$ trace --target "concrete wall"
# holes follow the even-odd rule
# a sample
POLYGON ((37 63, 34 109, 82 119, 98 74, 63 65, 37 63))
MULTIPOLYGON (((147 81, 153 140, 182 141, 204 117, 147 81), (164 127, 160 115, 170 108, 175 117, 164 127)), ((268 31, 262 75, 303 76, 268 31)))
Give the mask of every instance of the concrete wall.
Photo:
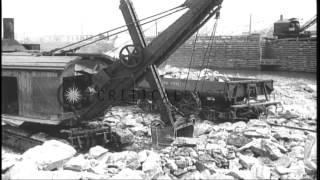
POLYGON ((316 48, 317 44, 316 40, 296 40, 282 39, 277 40, 266 41, 266 52, 264 56, 271 59, 279 59, 280 65, 281 70, 291 71, 314 72, 316 72, 317 54, 316 48))
POLYGON ((206 50, 211 41, 209 36, 203 36, 199 37, 195 46, 193 48, 194 42, 194 37, 192 37, 174 53, 169 58, 163 65, 169 64, 170 65, 180 67, 205 68, 203 67, 216 68, 247 69, 260 69, 260 63, 266 59, 279 59, 280 70, 310 72, 316 72, 316 41, 314 40, 269 40, 264 40, 258 33, 257 35, 243 36, 216 36, 213 44, 211 50, 206 50), (193 57, 193 61, 191 62, 191 56, 193 57))
POLYGON ((183 45, 173 54, 170 57, 165 63, 175 66, 184 67, 189 67, 189 64, 194 68, 208 66, 208 67, 225 68, 259 68, 261 51, 260 44, 260 35, 255 35, 251 36, 216 36, 214 42, 210 51, 210 46, 208 47, 210 41, 210 37, 206 36, 199 37, 196 44, 193 49, 194 36, 190 39, 183 45), (193 56, 193 60, 190 64, 191 56, 193 56))

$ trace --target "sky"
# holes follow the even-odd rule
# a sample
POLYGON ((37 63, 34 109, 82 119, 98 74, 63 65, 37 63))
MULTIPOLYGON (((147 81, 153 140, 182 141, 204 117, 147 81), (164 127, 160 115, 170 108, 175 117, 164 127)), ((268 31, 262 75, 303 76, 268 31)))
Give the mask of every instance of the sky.
MULTIPOLYGON (((52 35, 82 35, 80 34, 92 35, 123 25, 124 21, 120 10, 119 9, 120 0, 2 0, 2 17, 15 18, 15 33, 17 36, 38 37, 52 35)), ((301 24, 316 15, 316 6, 317 0, 228 0, 224 0, 216 33, 218 35, 236 35, 249 31, 249 23, 250 13, 252 16, 252 31, 258 31, 263 29, 272 27, 274 22, 278 20, 281 13, 286 18, 295 17, 299 19, 301 24)), ((141 19, 159 12, 164 11, 182 4, 185 0, 132 0, 139 18, 141 19)), ((157 22, 157 27, 158 31, 162 31, 168 24, 173 22, 177 18, 179 14, 161 21, 157 22)), ((155 24, 143 26, 146 35, 154 35, 156 30, 155 24)), ((200 30, 204 33, 210 31, 215 20, 210 20, 206 26, 200 30)))

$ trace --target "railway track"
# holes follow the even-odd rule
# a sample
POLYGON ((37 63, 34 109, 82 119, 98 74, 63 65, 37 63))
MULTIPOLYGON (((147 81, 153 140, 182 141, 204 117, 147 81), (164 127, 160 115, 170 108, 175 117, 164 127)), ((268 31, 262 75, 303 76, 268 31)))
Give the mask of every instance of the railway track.
POLYGON ((20 151, 24 151, 37 145, 40 145, 45 141, 39 138, 35 138, 35 135, 23 130, 13 126, 7 125, 2 125, 2 144, 15 149, 16 150, 20 151))
POLYGON ((76 149, 80 151, 87 150, 91 147, 97 145, 101 145, 105 146, 109 145, 110 141, 113 137, 111 134, 111 130, 109 126, 93 126, 91 127, 87 126, 75 128, 63 129, 62 130, 57 127, 49 127, 38 125, 30 124, 26 124, 18 126, 14 126, 7 124, 2 125, 2 144, 15 150, 23 152, 35 146, 40 145, 49 140, 56 140, 68 144, 72 146, 76 149))

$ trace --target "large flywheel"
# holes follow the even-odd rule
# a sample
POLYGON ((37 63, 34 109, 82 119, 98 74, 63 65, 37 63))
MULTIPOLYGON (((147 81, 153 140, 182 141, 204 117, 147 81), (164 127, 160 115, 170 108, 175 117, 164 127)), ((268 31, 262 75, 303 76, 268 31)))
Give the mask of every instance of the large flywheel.
POLYGON ((130 68, 137 67, 143 60, 143 52, 141 47, 133 45, 126 45, 126 46, 122 48, 119 54, 120 61, 123 66, 130 68))

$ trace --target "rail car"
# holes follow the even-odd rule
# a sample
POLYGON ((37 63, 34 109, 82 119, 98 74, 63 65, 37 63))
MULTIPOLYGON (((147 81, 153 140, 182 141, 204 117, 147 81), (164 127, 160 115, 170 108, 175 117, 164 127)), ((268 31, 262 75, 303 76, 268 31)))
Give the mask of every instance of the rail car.
MULTIPOLYGON (((247 78, 228 78, 231 80, 223 82, 206 80, 191 80, 167 78, 161 78, 170 100, 175 105, 185 113, 195 113, 199 112, 202 118, 214 120, 234 120, 256 118, 262 113, 266 112, 268 106, 281 104, 276 101, 271 101, 270 95, 274 89, 273 88, 273 80, 267 80, 247 78), (197 109, 197 112, 193 111, 197 109)), ((149 89, 149 85, 143 80, 139 86, 139 87, 145 89, 149 89)), ((141 106, 146 106, 145 104, 141 106)))

